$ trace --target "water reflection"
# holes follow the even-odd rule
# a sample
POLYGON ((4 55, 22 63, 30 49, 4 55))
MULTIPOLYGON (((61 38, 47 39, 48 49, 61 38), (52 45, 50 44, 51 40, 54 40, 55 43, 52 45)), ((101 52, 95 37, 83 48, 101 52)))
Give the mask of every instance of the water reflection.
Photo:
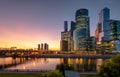
POLYGON ((68 58, 63 59, 65 58, 61 59, 61 64, 66 64, 70 66, 73 66, 75 71, 84 72, 93 72, 98 71, 100 65, 102 64, 103 60, 104 59, 94 59, 80 58, 70 58, 66 59, 68 58))
POLYGON ((0 58, 0 65, 7 64, 12 64, 12 58, 10 57, 6 57, 8 58, 0 58))
POLYGON ((44 58, 40 58, 38 59, 32 59, 32 62, 31 60, 19 65, 8 68, 6 69, 12 70, 16 70, 14 69, 18 70, 16 69, 23 70, 55 70, 56 69, 56 65, 59 64, 60 64, 60 59, 56 59, 44 58))
POLYGON ((26 58, 14 58, 10 57, 6 57, 4 58, 0 58, 0 69, 3 69, 11 66, 15 66, 22 63, 26 61, 26 58))
POLYGON ((97 59, 81 58, 28 58, 30 59, 22 58, 14 58, 8 57, 10 58, 0 58, 0 65, 14 64, 12 65, 15 65, 5 69, 14 70, 44 70, 42 71, 47 70, 54 70, 58 67, 57 66, 63 65, 62 68, 69 66, 73 68, 72 70, 78 71, 81 72, 94 72, 98 71, 99 67, 103 62, 105 60, 101 59, 97 59))

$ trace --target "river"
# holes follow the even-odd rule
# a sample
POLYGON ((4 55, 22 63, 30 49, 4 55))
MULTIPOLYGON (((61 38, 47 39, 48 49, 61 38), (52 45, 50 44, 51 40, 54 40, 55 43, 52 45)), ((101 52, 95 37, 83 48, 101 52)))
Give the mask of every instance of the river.
MULTIPOLYGON (((45 71, 54 70, 59 67, 63 65, 67 65, 73 68, 73 70, 80 72, 97 72, 99 70, 99 66, 103 63, 105 59, 100 58, 98 59, 82 58, 17 58, 7 57, 5 58, 0 58, 0 63, 1 69, 10 70, 40 70, 45 71)), ((61 68, 63 68, 62 66, 61 68)))

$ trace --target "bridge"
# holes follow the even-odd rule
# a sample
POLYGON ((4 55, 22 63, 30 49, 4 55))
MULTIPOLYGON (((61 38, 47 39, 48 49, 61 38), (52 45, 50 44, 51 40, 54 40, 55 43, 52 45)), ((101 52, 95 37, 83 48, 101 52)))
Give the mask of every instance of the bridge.
POLYGON ((31 50, 0 50, 0 55, 6 57, 26 57, 35 58, 33 57, 42 58, 95 58, 93 59, 98 58, 106 58, 104 59, 109 58, 110 58, 114 55, 105 55, 91 54, 93 55, 89 54, 85 55, 86 54, 57 54, 53 53, 56 51, 45 51, 31 50), (49 52, 47 54, 44 52, 49 52))
POLYGON ((7 56, 18 56, 16 55, 22 56, 26 56, 34 54, 34 55, 37 54, 38 54, 46 52, 51 52, 53 51, 46 50, 42 51, 34 50, 0 50, 0 55, 7 56))

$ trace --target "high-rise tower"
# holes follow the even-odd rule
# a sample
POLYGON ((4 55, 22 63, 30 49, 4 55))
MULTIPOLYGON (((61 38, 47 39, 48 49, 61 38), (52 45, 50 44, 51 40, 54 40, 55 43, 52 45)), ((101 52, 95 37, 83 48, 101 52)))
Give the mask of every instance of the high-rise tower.
POLYGON ((68 51, 68 47, 69 39, 68 40, 69 36, 68 27, 67 21, 64 21, 64 30, 65 31, 61 32, 61 37, 60 46, 60 50, 63 51, 68 51))
POLYGON ((74 46, 74 50, 77 51, 86 51, 87 47, 86 49, 87 45, 87 41, 90 36, 89 25, 89 21, 88 10, 86 9, 80 9, 76 11, 76 17, 75 15, 76 20, 76 24, 75 29, 73 33, 74 46))
POLYGON ((38 51, 42 50, 40 48, 40 44, 38 44, 38 51))
POLYGON ((64 21, 64 32, 67 32, 68 30, 68 22, 66 21, 64 21))
POLYGON ((110 34, 109 36, 110 30, 109 22, 110 18, 110 12, 109 8, 105 8, 101 10, 99 14, 99 23, 101 23, 102 27, 102 34, 104 34, 100 36, 103 36, 103 41, 109 41, 110 39, 110 34))

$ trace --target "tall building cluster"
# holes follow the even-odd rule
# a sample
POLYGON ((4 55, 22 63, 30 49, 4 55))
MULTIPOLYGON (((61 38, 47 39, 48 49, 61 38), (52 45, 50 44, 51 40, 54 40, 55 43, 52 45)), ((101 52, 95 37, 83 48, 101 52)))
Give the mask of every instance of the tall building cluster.
POLYGON ((99 14, 99 21, 96 28, 95 32, 96 42, 96 50, 100 53, 104 53, 107 52, 105 53, 114 52, 120 52, 120 21, 118 20, 110 19, 110 9, 109 8, 105 8, 101 10, 99 14))
POLYGON ((99 53, 111 52, 118 51, 119 53, 120 49, 120 21, 118 20, 114 20, 110 19, 110 10, 109 8, 105 8, 101 10, 99 14, 99 21, 96 27, 95 34, 95 36, 90 36, 90 28, 89 13, 87 9, 80 9, 76 11, 75 18, 75 22, 73 21, 71 21, 71 27, 68 31, 68 22, 66 21, 64 21, 64 30, 65 31, 61 32, 61 38, 60 45, 61 51, 70 52, 82 53, 87 52, 91 52, 91 53, 95 51, 97 51, 99 53))
POLYGON ((45 51, 49 50, 49 45, 46 43, 43 44, 43 43, 39 44, 38 45, 38 51, 45 51))

